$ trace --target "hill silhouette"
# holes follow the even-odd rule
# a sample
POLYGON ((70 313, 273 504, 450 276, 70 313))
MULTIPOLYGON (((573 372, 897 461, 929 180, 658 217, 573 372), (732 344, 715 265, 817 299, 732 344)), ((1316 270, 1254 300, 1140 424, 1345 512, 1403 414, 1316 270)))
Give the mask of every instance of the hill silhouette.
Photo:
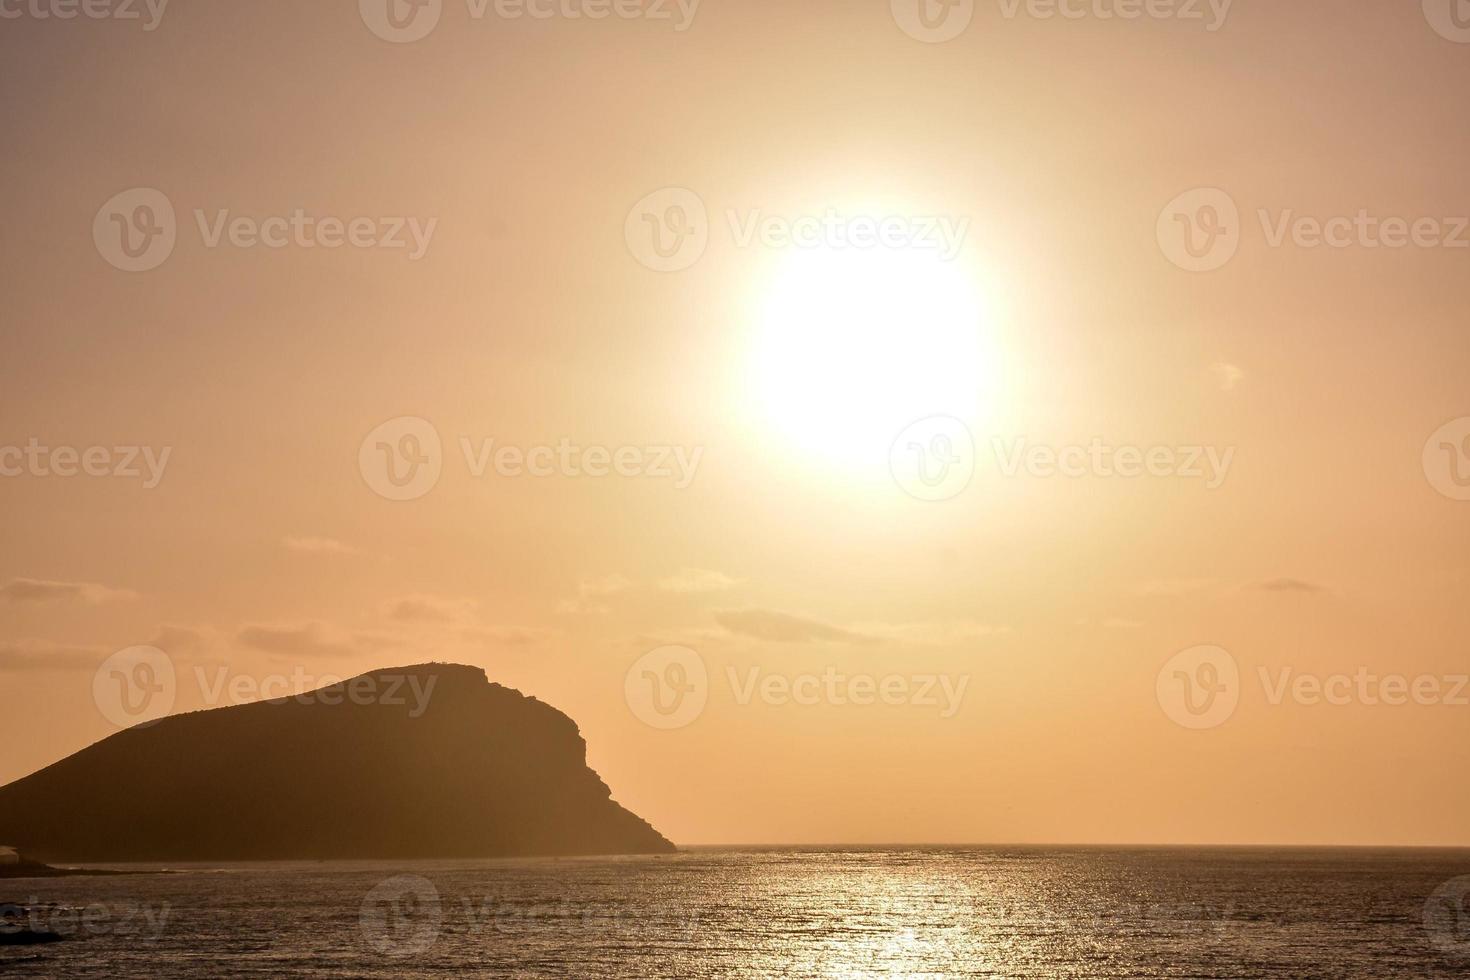
POLYGON ((440 858, 673 852, 674 846, 647 823, 612 800, 608 786, 586 764, 586 744, 571 718, 533 698, 489 681, 478 667, 430 664, 376 671, 303 697, 182 714, 127 730, 0 789, 0 841, 42 861, 124 862, 379 858, 440 858), (384 696, 367 699, 353 694, 370 689, 384 696))

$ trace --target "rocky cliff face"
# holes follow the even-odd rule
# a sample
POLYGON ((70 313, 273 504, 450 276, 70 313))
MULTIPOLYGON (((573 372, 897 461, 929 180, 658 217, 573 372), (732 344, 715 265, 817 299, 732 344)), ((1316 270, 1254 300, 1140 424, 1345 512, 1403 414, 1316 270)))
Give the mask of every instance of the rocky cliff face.
POLYGON ((40 860, 80 862, 377 858, 430 858, 671 852, 674 846, 643 820, 611 800, 609 788, 586 764, 586 745, 572 719, 541 702, 489 681, 480 668, 433 664, 378 671, 308 696, 199 712, 124 731, 0 790, 0 840, 40 860))

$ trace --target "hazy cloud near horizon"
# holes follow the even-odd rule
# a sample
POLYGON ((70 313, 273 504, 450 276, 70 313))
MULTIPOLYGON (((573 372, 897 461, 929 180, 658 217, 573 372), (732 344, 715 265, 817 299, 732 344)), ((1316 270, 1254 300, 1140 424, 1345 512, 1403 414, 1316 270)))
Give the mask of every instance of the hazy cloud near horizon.
POLYGON ((715 620, 732 633, 766 641, 781 643, 806 643, 820 641, 850 643, 873 643, 875 638, 811 619, 767 609, 724 610, 715 614, 715 620))
POLYGON ((39 603, 78 599, 94 604, 105 602, 138 598, 138 594, 130 590, 113 588, 93 583, 51 581, 27 578, 13 578, 0 587, 0 597, 11 602, 35 602, 39 603))
POLYGON ((458 598, 428 595, 410 595, 391 601, 386 613, 388 618, 396 621, 445 624, 466 622, 474 619, 479 602, 469 598, 458 598))
POLYGON ((14 672, 35 670, 82 669, 94 669, 106 654, 102 649, 88 647, 58 644, 43 640, 30 639, 0 642, 0 671, 14 672))
POLYGON ((355 641, 361 638, 316 622, 290 625, 266 625, 256 624, 243 626, 234 634, 240 642, 247 646, 263 652, 302 658, 323 657, 333 658, 354 656, 361 652, 355 641))
POLYGON ((1262 583, 1259 587, 1262 591, 1283 592, 1318 593, 1325 591, 1325 587, 1317 584, 1294 578, 1279 578, 1262 583))
POLYGON ((706 569, 685 568, 678 573, 660 580, 658 584, 660 589, 667 592, 695 594, 722 592, 733 588, 740 584, 740 580, 731 577, 720 572, 706 569))
POLYGON ((364 554, 361 550, 334 539, 322 537, 307 537, 287 536, 282 539, 282 546, 291 551, 307 554, 358 556, 364 554))

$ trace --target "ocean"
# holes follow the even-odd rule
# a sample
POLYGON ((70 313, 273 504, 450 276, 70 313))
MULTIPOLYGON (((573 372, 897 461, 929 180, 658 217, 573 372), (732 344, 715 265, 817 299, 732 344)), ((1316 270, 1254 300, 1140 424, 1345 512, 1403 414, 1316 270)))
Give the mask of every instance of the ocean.
POLYGON ((269 864, 178 868, 167 874, 0 881, 0 901, 30 926, 63 935, 62 943, 0 948, 0 973, 7 977, 278 977, 853 978, 868 977, 1107 978, 1470 978, 1470 851, 971 847, 693 849, 662 857, 375 863, 269 864))

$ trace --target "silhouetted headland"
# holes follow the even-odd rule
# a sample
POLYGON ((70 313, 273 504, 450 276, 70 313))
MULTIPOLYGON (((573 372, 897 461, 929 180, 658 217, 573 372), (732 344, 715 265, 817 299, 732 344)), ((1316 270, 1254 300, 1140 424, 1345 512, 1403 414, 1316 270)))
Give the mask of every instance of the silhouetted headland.
POLYGON ((586 744, 571 718, 535 699, 489 681, 479 667, 429 664, 374 672, 304 696, 178 715, 127 730, 0 789, 0 840, 39 860, 93 863, 331 859, 465 858, 511 856, 667 853, 675 847, 646 822, 612 800, 609 788, 586 763, 586 744))
POLYGON ((124 872, 91 869, 71 868, 57 868, 31 859, 12 847, 0 846, 0 879, 37 878, 46 878, 76 876, 105 876, 119 874, 124 872))

